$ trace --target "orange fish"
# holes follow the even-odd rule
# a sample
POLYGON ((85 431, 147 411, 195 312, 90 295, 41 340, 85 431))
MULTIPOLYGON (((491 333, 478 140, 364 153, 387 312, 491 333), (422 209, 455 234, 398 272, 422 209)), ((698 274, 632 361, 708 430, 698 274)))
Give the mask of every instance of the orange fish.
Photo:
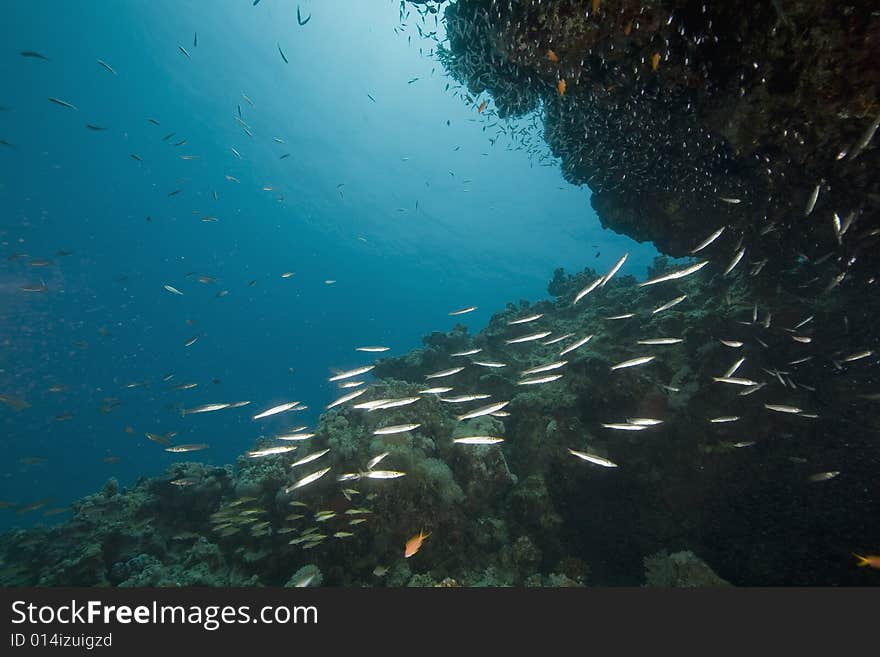
POLYGON ((431 532, 425 534, 423 530, 420 530, 419 534, 409 539, 406 543, 404 557, 408 558, 414 555, 421 547, 424 540, 431 535, 431 532))
POLYGON ((592 0, 592 12, 595 13, 598 11, 600 4, 601 0, 592 0))
POLYGON ((652 70, 655 71, 657 70, 660 60, 660 54, 655 52, 652 58, 652 70))
POLYGON ((478 108, 478 113, 483 113, 487 105, 487 101, 483 100, 485 101, 482 101, 478 108))
POLYGON ((558 56, 556 54, 552 49, 548 49, 547 54, 547 58, 552 62, 558 62, 559 60, 558 56))
POLYGON ((566 91, 566 82, 564 79, 560 79, 557 85, 557 88, 559 95, 564 96, 566 91))
POLYGON ((880 555, 872 555, 864 556, 853 553, 853 554, 859 561, 856 565, 861 567, 868 566, 875 568, 880 569, 880 555))
POLYGON ((631 33, 633 25, 633 21, 631 19, 627 24, 624 29, 624 34, 628 36, 631 33))

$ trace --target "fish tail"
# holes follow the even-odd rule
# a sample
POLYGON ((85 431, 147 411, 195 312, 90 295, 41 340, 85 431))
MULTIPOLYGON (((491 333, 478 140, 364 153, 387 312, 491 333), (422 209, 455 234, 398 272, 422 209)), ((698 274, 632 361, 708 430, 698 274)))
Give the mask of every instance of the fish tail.
POLYGON ((859 560, 856 565, 860 567, 867 566, 869 565, 869 562, 867 558, 861 555, 855 553, 851 553, 859 560))

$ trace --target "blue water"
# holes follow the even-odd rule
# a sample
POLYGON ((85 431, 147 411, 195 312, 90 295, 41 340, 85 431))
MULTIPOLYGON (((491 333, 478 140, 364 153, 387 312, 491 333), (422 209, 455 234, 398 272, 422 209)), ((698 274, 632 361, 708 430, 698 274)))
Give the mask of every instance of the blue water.
MULTIPOLYGON (((31 404, 23 410, 0 404, 4 452, 0 478, 0 499, 22 504, 52 497, 45 508, 60 507, 99 488, 111 475, 125 485, 186 459, 229 464, 261 435, 316 421, 321 408, 340 394, 327 379, 331 372, 372 362, 356 345, 385 344, 395 356, 421 345, 421 336, 462 323, 475 333, 509 301, 540 300, 555 268, 607 270, 624 251, 631 254, 621 274, 644 275, 655 248, 602 229, 590 205, 589 190, 568 185, 544 150, 531 153, 495 132, 491 101, 483 115, 463 98, 431 53, 435 41, 419 37, 415 13, 401 27, 398 2, 323 1, 299 3, 308 25, 297 25, 296 3, 265 0, 255 7, 250 0, 208 2, 34 2, 6 4, 0 64, 0 136, 16 148, 0 147, 0 393, 31 404), (176 431, 175 443, 209 442, 209 451, 174 456, 143 434, 176 431), (246 408, 181 417, 179 407, 251 399, 246 408), (295 398, 309 409, 254 423, 253 413, 295 398), (24 294, 19 287, 43 280, 49 292, 24 294), (472 314, 450 318, 448 311, 477 304, 472 314), (23 50, 40 51, 52 61, 21 57, 23 50), (106 397, 119 400, 109 413, 98 410, 106 397), (51 96, 76 105, 75 111, 50 103, 51 96), (239 106, 253 138, 235 120, 239 106), (199 383, 193 390, 171 391, 171 385, 199 383), (28 261, 46 258, 50 266, 34 267, 28 261), (216 278, 212 284, 198 283, 198 274, 216 278), (98 58, 114 67, 116 76, 97 63, 98 58)), ((0 528, 65 518, 0 511, 0 528)))

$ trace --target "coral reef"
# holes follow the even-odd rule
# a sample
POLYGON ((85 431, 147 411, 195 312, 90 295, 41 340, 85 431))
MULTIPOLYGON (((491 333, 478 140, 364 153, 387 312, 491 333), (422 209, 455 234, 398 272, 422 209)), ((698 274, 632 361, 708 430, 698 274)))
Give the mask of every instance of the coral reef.
POLYGON ((880 148, 864 148, 864 140, 880 120, 880 69, 873 65, 880 40, 880 17, 873 2, 819 3, 707 3, 700 0, 605 0, 594 7, 590 0, 496 2, 492 0, 459 0, 444 7, 448 37, 438 50, 447 71, 464 86, 472 103, 485 93, 495 105, 486 115, 523 116, 540 108, 544 139, 569 182, 592 188, 592 204, 604 225, 641 241, 652 240, 662 252, 675 256, 688 255, 696 236, 725 224, 729 228, 707 257, 727 261, 742 243, 753 261, 774 270, 779 263, 801 255, 815 262, 834 253, 838 269, 859 277, 875 273, 880 209, 880 148), (856 229, 843 241, 831 226, 834 212, 856 229))
MULTIPOLYGON (((675 585, 710 578, 689 552, 661 558, 654 554, 670 545, 682 546, 708 560, 725 580, 738 584, 816 583, 816 562, 830 583, 857 583, 839 555, 841 541, 858 542, 859 518, 876 516, 877 502, 869 496, 873 447, 866 432, 849 430, 878 423, 855 403, 854 391, 870 389, 871 373, 840 356, 858 351, 878 301, 865 299, 842 326, 829 320, 842 312, 845 296, 816 299, 798 285, 809 265, 799 264, 776 279, 772 312, 755 301, 763 292, 751 277, 729 278, 708 273, 675 283, 685 300, 661 312, 652 312, 673 294, 638 286, 631 277, 619 276, 590 294, 589 301, 572 304, 574 294, 599 276, 589 268, 573 276, 557 270, 548 287, 553 298, 535 303, 509 304, 473 337, 462 327, 424 337, 424 348, 376 362, 376 380, 358 401, 403 400, 400 404, 378 411, 347 403, 322 414, 313 438, 295 442, 295 451, 256 458, 244 454, 234 467, 217 468, 194 462, 175 463, 163 477, 143 479, 124 491, 111 479, 103 490, 74 504, 72 519, 57 526, 0 535, 3 585, 184 586, 294 586, 308 579, 311 586, 569 586, 641 583, 643 557, 648 554, 649 584, 675 585), (485 394, 509 402, 502 411, 457 421, 467 404, 423 391, 427 375, 458 362, 468 365, 455 376, 455 391, 485 394), (569 341, 509 343, 514 318, 541 313, 540 327, 569 341), (712 381, 743 356, 742 376, 760 377, 764 385, 743 396, 712 381), (815 317, 808 332, 828 348, 793 366, 806 347, 793 339, 790 327, 809 314, 815 317), (561 377, 540 385, 521 385, 523 370, 562 359, 561 377), (609 366, 646 353, 657 354, 651 365, 613 372, 609 366), (569 450, 588 452, 621 465, 610 470, 573 458, 569 450), (647 417, 658 424, 633 433, 603 426, 647 417), (826 485, 809 483, 808 474, 833 468, 847 475, 826 485), (463 435, 502 436, 499 445, 465 445, 452 442, 463 435), (806 409, 801 416, 769 412, 763 404, 782 401, 806 409), (645 336, 679 336, 682 343, 647 347, 637 342, 645 336), (422 530, 427 534, 418 553, 405 558, 403 545, 422 530), (563 356, 561 346, 587 334, 594 338, 563 356), (378 427, 418 424, 407 431, 376 435, 378 427), (472 363, 450 354, 478 348, 482 350, 472 363), (405 475, 388 479, 370 478, 371 468, 405 475), (831 489, 847 498, 846 510, 826 496, 831 489), (852 409, 852 413, 824 418, 828 407, 852 409), (313 484, 294 486, 310 473, 320 475, 313 484), (736 422, 711 423, 718 416, 736 416, 736 422), (477 360, 503 364, 501 368, 476 365, 477 360)), ((661 275, 673 266, 659 257, 648 275, 661 275)), ((273 444, 261 437, 255 448, 273 444)))

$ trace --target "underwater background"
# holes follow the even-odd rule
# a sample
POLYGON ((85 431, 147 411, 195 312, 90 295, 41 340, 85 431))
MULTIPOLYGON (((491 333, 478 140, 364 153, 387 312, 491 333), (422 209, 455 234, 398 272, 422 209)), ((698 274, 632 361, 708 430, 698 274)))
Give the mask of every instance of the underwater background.
POLYGON ((0 479, 0 583, 7 585, 329 585, 333 586, 524 585, 878 585, 877 337, 878 73, 864 64, 880 40, 880 17, 868 1, 840 7, 768 2, 735 13, 725 2, 450 2, 225 0, 211 2, 10 2, 4 8, 0 101, 0 426, 4 450, 0 479), (386 408, 356 408, 383 399, 386 408))

